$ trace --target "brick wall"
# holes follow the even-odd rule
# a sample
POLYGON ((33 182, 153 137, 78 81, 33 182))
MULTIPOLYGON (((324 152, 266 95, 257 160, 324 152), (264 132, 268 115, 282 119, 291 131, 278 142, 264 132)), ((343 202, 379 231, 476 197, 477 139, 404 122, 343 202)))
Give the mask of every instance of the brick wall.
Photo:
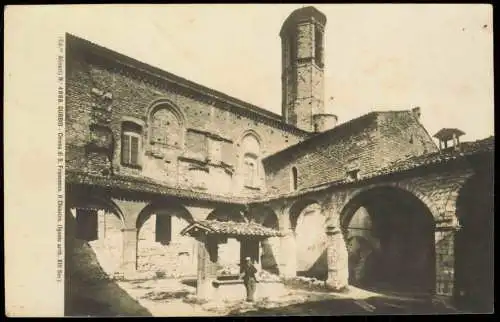
MULTIPOLYGON (((271 154, 285 147, 299 142, 305 136, 302 132, 286 130, 283 126, 262 119, 250 113, 236 112, 236 108, 227 103, 215 101, 208 102, 199 95, 188 94, 174 86, 156 78, 135 70, 124 68, 116 63, 104 62, 91 56, 84 56, 70 50, 67 58, 66 127, 67 165, 69 169, 76 169, 98 174, 113 170, 114 173, 135 176, 147 176, 171 185, 178 184, 189 187, 191 183, 189 169, 193 165, 201 165, 207 170, 206 188, 196 188, 209 190, 213 193, 239 192, 244 189, 237 179, 243 152, 239 146, 239 141, 245 131, 251 130, 259 136, 262 156, 271 154), (148 122, 148 111, 154 101, 159 99, 166 99, 174 105, 183 119, 185 145, 174 148, 166 148, 160 151, 155 151, 148 140, 151 126, 148 122), (121 144, 121 128, 123 120, 132 120, 142 127, 141 169, 122 166, 120 162, 121 144), (96 122, 97 118, 108 130, 112 141, 99 150, 90 150, 86 148, 93 135, 89 125, 96 122), (207 148, 220 149, 221 160, 206 162, 206 158, 214 153, 207 148), (209 182, 221 179, 225 182, 231 181, 233 186, 217 191, 223 185, 210 185, 209 182), (224 175, 219 169, 226 169, 224 175), (236 170, 232 174, 231 166, 236 170), (107 99, 102 98, 108 93, 107 99)), ((252 194, 264 192, 265 186, 259 191, 247 191, 252 194)))
POLYGON ((314 24, 308 22, 297 25, 295 33, 291 33, 284 42, 286 44, 289 42, 296 43, 297 48, 296 57, 289 57, 288 48, 284 48, 283 53, 284 60, 291 58, 292 61, 284 63, 283 96, 283 109, 287 116, 287 122, 294 125, 303 130, 312 132, 314 130, 312 116, 313 114, 324 113, 323 94, 324 96, 324 75, 323 70, 313 63, 314 52, 315 48, 314 43, 314 24))
POLYGON ((298 171, 298 189, 333 181, 345 179, 348 171, 358 169, 360 177, 373 171, 387 166, 392 162, 414 155, 418 155, 438 150, 424 128, 420 125, 411 112, 404 111, 402 112, 381 112, 368 114, 317 136, 314 140, 302 143, 296 148, 292 148, 282 152, 264 161, 268 189, 275 193, 290 191, 290 179, 291 169, 294 165, 298 171))

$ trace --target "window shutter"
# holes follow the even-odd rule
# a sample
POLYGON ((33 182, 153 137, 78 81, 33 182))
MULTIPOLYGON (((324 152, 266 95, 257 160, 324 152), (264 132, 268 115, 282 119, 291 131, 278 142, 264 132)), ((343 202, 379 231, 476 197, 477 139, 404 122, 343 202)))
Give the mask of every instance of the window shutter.
POLYGON ((97 210, 81 209, 77 209, 76 222, 76 235, 78 239, 89 241, 98 240, 98 215, 97 210))
POLYGON ((172 236, 171 237, 172 228, 171 221, 172 223, 171 216, 169 215, 165 215, 157 214, 156 217, 156 242, 159 242, 163 244, 167 244, 171 242, 172 236))
POLYGON ((130 160, 131 164, 137 165, 138 164, 139 146, 139 138, 137 137, 130 137, 131 143, 131 158, 130 160))
POLYGON ((122 140, 122 163, 127 164, 130 162, 130 157, 129 159, 130 151, 130 136, 126 135, 123 135, 122 140))

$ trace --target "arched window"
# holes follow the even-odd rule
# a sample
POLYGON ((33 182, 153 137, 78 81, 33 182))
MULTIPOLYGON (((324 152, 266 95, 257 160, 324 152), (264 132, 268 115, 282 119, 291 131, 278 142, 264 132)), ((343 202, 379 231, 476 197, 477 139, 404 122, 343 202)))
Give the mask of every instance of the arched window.
POLYGON ((258 139, 254 135, 250 134, 245 136, 242 140, 241 146, 243 151, 242 170, 242 174, 244 178, 244 185, 247 187, 258 188, 260 184, 260 144, 258 139))
POLYGON ((292 167, 291 172, 291 186, 293 191, 297 190, 298 188, 298 172, 296 167, 292 167))
POLYGON ((122 130, 121 159, 123 165, 136 166, 140 166, 140 154, 142 150, 141 135, 142 137, 142 127, 135 123, 126 121, 122 123, 122 130))
POLYGON ((150 140, 151 144, 175 147, 180 147, 182 139, 182 126, 181 122, 179 118, 169 107, 159 106, 152 111, 150 120, 151 124, 150 140))

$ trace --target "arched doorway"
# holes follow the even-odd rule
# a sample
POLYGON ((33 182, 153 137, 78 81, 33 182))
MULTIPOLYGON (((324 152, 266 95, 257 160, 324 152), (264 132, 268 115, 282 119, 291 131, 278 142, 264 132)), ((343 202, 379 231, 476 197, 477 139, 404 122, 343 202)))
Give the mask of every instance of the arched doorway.
POLYGON ((320 204, 316 201, 307 199, 296 202, 290 209, 290 223, 295 237, 296 259, 296 267, 297 275, 302 276, 315 277, 319 279, 326 280, 328 271, 326 248, 325 218, 322 213, 320 204))
MULTIPOLYGON (((278 275, 279 273, 279 265, 280 261, 279 257, 280 237, 271 237, 261 241, 260 244, 261 249, 260 256, 261 268, 270 273, 278 275)), ((250 207, 250 219, 268 228, 279 230, 279 225, 277 216, 271 208, 264 206, 259 205, 250 207)))
POLYGON ((181 205, 172 201, 158 201, 152 203, 142 210, 137 219, 136 225, 138 237, 137 250, 137 270, 142 271, 159 272, 167 277, 196 276, 196 254, 195 249, 196 245, 194 240, 187 236, 183 236, 179 233, 193 221, 191 214, 181 205))
POLYGON ((493 232, 494 218, 493 172, 482 171, 469 179, 460 191, 457 201, 457 215, 461 228, 456 234, 455 245, 455 294, 461 308, 479 313, 493 313, 494 297, 494 252, 493 248, 494 238, 493 232))
POLYGON ((379 187, 362 192, 351 200, 341 212, 341 224, 349 255, 349 283, 355 286, 370 289, 401 292, 432 293, 435 288, 435 254, 434 219, 428 208, 416 197, 410 193, 400 189, 388 187, 379 187))

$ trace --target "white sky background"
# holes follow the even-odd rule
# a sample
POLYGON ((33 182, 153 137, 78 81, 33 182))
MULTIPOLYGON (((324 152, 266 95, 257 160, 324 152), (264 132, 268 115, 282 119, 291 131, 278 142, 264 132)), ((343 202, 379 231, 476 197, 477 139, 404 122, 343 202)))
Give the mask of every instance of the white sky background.
MULTIPOLYGON (((325 57, 326 69, 325 103, 327 111, 338 115, 341 123, 374 110, 409 109, 415 106, 422 107, 422 121, 432 135, 444 127, 456 127, 466 132, 463 140, 481 139, 493 134, 493 52, 492 7, 485 5, 411 5, 399 4, 377 5, 355 4, 343 5, 328 4, 315 6, 327 16, 325 57)), ((273 5, 166 5, 115 7, 111 6, 68 8, 67 31, 129 56, 274 112, 281 115, 281 46, 279 31, 284 20, 294 9, 302 6, 297 4, 273 5), (69 19, 74 12, 78 12, 78 20, 69 19)))
MULTIPOLYGON (((341 123, 374 110, 400 110, 420 106, 424 125, 432 135, 444 127, 456 127, 466 132, 463 140, 481 139, 493 134, 493 52, 492 7, 487 5, 343 4, 315 5, 327 16, 325 57, 326 69, 325 103, 327 112, 337 114, 341 123)), ((279 31, 284 20, 294 10, 302 6, 297 4, 241 5, 106 5, 52 6, 28 8, 25 13, 32 12, 32 34, 51 28, 61 33, 66 31, 141 61, 274 112, 281 115, 281 46, 279 31)))

